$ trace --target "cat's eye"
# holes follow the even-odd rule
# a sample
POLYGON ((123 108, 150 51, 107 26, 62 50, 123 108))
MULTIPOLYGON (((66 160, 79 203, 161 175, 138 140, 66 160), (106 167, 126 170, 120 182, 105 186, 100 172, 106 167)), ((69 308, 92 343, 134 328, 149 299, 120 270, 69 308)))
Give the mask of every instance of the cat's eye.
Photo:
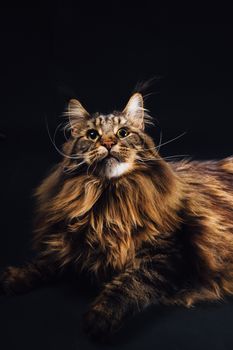
POLYGON ((129 131, 125 128, 120 128, 117 132, 117 136, 120 138, 124 138, 129 135, 129 131))
POLYGON ((98 131, 94 129, 91 129, 87 131, 87 137, 92 140, 96 140, 99 136, 99 135, 98 131))

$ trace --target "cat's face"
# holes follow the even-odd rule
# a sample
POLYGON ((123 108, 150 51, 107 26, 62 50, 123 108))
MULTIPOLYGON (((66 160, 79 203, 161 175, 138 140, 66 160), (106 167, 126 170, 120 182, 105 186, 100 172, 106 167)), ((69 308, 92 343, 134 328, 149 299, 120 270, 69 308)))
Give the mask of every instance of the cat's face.
POLYGON ((86 164, 88 168, 108 178, 118 177, 130 171, 134 170, 136 164, 143 161, 143 157, 147 154, 149 148, 153 150, 154 146, 153 141, 144 132, 145 115, 142 96, 137 92, 130 99, 125 109, 121 112, 117 112, 107 115, 100 114, 92 116, 87 112, 77 100, 70 100, 68 112, 70 121, 72 139, 73 139, 71 155, 78 158, 82 164, 86 164))

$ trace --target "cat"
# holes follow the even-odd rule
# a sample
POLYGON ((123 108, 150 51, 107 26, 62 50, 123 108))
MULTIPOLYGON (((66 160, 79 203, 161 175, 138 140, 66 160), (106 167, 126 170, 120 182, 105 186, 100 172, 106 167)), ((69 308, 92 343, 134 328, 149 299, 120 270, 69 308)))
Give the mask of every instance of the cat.
POLYGON ((152 121, 145 108, 142 95, 138 91, 132 95, 123 111, 105 115, 99 113, 92 115, 87 112, 78 100, 72 99, 69 103, 67 111, 68 123, 65 128, 70 130, 70 136, 64 144, 62 152, 63 158, 37 188, 35 194, 37 205, 34 235, 34 247, 37 253, 35 260, 20 267, 7 267, 1 278, 1 288, 5 294, 22 293, 62 276, 71 268, 75 277, 82 273, 93 283, 100 286, 100 292, 84 316, 84 329, 91 338, 105 340, 118 330, 130 316, 153 304, 182 305, 189 307, 200 301, 214 301, 233 293, 233 157, 215 161, 199 161, 185 160, 169 162, 161 157, 153 140, 145 130, 152 121))

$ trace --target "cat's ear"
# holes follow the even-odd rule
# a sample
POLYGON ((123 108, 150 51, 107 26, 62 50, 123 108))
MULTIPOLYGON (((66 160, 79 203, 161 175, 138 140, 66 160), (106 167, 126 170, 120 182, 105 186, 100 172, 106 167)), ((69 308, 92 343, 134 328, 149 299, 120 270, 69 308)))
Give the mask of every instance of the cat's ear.
POLYGON ((74 99, 71 99, 68 104, 68 110, 67 112, 69 119, 71 131, 72 136, 77 136, 78 132, 78 131, 83 123, 87 122, 86 121, 90 116, 89 114, 78 100, 74 99))
POLYGON ((123 112, 130 121, 130 123, 137 128, 144 129, 144 107, 143 98, 141 94, 140 93, 136 93, 132 95, 127 104, 123 112))

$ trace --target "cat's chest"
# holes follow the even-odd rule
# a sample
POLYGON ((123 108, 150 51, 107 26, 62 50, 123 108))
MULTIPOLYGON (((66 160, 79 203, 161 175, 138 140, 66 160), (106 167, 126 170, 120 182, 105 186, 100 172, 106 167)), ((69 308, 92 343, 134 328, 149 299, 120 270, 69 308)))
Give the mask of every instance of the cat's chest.
POLYGON ((144 228, 143 216, 138 205, 133 199, 120 200, 119 193, 113 192, 105 192, 89 210, 81 217, 77 217, 76 223, 72 229, 78 237, 78 246, 73 247, 78 253, 77 259, 80 269, 90 271, 97 275, 109 271, 120 271, 124 269, 125 265, 130 263, 134 257, 137 243, 135 239, 135 233, 144 228))
POLYGON ((78 264, 80 269, 87 271, 97 276, 103 277, 123 270, 127 264, 128 264, 132 261, 135 254, 135 243, 132 234, 132 228, 128 229, 120 219, 114 216, 110 216, 108 210, 99 213, 95 212, 90 213, 88 217, 87 223, 80 233, 76 232, 80 237, 77 249, 78 255, 78 264))
POLYGON ((90 272, 98 276, 103 276, 106 274, 118 272, 123 270, 126 264, 128 264, 133 257, 135 252, 135 248, 134 243, 131 237, 120 237, 116 235, 110 230, 103 230, 102 234, 100 237, 97 232, 92 230, 87 231, 85 236, 83 238, 82 246, 81 244, 82 249, 79 256, 79 265, 81 270, 85 270, 90 272))

